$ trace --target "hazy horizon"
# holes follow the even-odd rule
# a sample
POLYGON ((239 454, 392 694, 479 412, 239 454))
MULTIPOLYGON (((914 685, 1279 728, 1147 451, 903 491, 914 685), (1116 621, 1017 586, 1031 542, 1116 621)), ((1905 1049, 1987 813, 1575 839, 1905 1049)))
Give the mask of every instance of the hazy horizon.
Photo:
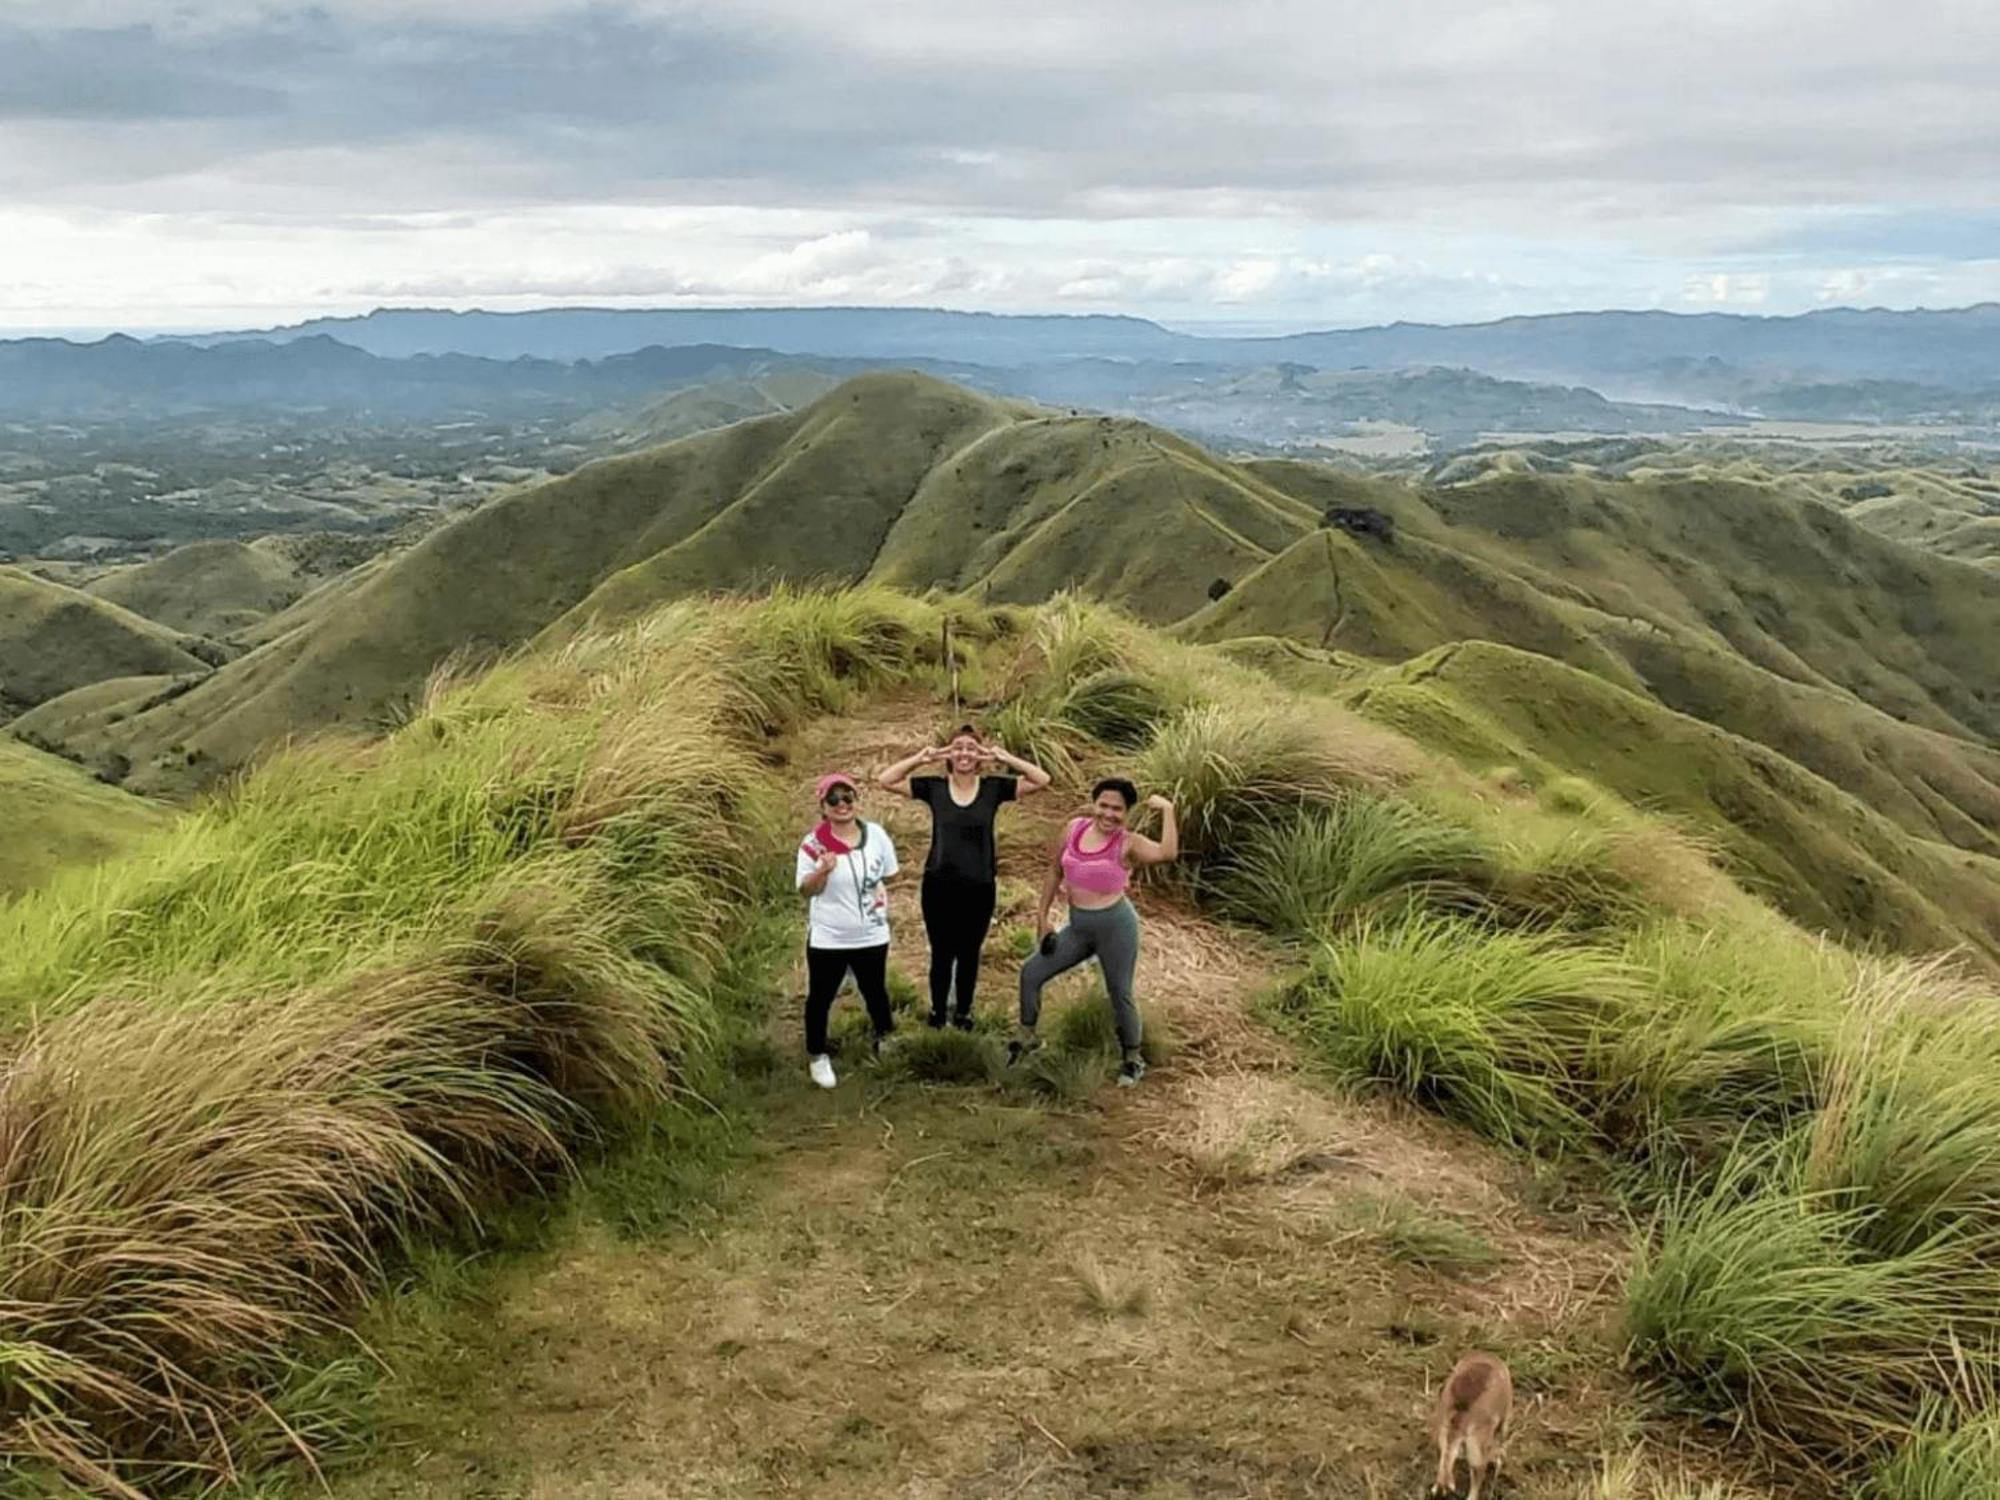
MULTIPOLYGON (((141 324, 81 326, 0 325, 0 340, 51 338, 87 344, 119 335, 142 338, 264 332, 332 318, 361 317, 378 312, 719 311, 808 311, 834 308, 857 311, 932 311, 1016 317, 1124 316, 1145 319, 1145 314, 1088 312, 1069 308, 1005 309, 927 304, 725 303, 700 305, 641 303, 622 305, 576 301, 501 308, 484 305, 381 304, 355 312, 312 311, 267 322, 227 327, 209 322, 155 327, 141 324)), ((1836 312, 1962 312, 1999 303, 1984 301, 1948 306, 1889 307, 1865 304, 1842 304, 1789 313, 1713 308, 1553 308, 1540 312, 1502 315, 1498 318, 1453 320, 1389 319, 1366 323, 1183 317, 1147 319, 1170 332, 1209 338, 1282 338, 1290 335, 1367 329, 1398 321, 1460 326, 1524 317, 1660 312, 1686 317, 1705 313, 1773 320, 1836 312)))

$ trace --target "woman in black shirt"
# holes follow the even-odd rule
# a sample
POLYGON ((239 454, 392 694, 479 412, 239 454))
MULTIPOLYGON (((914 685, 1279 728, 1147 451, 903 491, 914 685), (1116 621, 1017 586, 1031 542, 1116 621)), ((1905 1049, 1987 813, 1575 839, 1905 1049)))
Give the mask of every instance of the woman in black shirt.
POLYGON ((1048 787, 1051 777, 1041 768, 1000 748, 983 745, 972 725, 962 725, 945 746, 921 749, 884 770, 877 779, 885 790, 905 793, 932 809, 932 838, 921 885, 921 908, 930 945, 931 1027, 943 1027, 948 1019, 960 1029, 969 1029, 981 951, 995 910, 997 870, 995 820, 1000 805, 1048 787), (916 767, 942 761, 947 775, 912 776, 916 767), (1018 772, 1018 777, 979 774, 989 761, 1018 772))

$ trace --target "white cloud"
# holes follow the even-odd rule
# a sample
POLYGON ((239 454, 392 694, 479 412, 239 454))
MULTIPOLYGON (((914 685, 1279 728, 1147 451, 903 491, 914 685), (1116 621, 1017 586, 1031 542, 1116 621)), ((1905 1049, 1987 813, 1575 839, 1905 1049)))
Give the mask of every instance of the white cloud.
POLYGON ((258 0, 14 0, 0 18, 0 233, 34 218, 25 238, 0 238, 0 317, 181 318, 219 298, 242 309, 407 292, 441 297, 926 298, 1324 317, 1469 316, 1602 303, 1792 309, 1855 296, 2000 297, 2000 269, 1978 244, 2000 221, 2000 114, 1990 106, 2000 7, 1818 0, 1809 18, 1777 0, 1506 0, 1367 0, 1331 9, 1311 0, 1011 0, 884 0, 863 9, 792 0, 336 0, 294 9, 258 0), (1869 245, 1813 245, 1809 235, 1838 210, 1866 213, 1869 245))
POLYGON ((1740 273, 1710 273, 1689 275, 1684 284, 1682 300, 1694 304, 1758 308, 1767 301, 1770 291, 1770 278, 1762 274, 1740 273))

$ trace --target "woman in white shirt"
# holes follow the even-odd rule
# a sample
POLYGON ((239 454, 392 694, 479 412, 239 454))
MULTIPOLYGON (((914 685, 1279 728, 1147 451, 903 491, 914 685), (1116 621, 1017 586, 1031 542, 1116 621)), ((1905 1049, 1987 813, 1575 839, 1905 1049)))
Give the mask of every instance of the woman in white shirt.
POLYGON ((801 842, 796 863, 796 887, 809 896, 808 973, 805 1025, 810 1077, 822 1088, 833 1088, 837 1080, 826 1048, 830 1009, 846 975, 851 971, 873 1022, 876 1051, 895 1026, 885 978, 890 936, 886 881, 900 869, 888 830, 859 817, 857 781, 842 772, 823 775, 816 788, 823 819, 801 842))

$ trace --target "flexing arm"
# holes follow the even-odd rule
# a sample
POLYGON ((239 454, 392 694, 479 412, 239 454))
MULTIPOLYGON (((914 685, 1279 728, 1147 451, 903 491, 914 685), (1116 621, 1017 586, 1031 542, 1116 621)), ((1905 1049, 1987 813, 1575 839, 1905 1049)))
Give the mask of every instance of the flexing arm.
POLYGON ((885 790, 900 795, 909 795, 908 779, 918 767, 943 759, 944 751, 936 747, 927 747, 913 753, 881 771, 877 779, 878 785, 885 790))
POLYGON ((1016 756, 1002 746, 984 746, 987 755, 995 761, 1017 772, 1020 777, 1020 784, 1015 794, 1019 797, 1026 797, 1046 789, 1051 783, 1052 777, 1045 769, 1023 757, 1016 756))
POLYGON ((1165 797, 1157 794, 1146 799, 1146 805, 1159 811, 1161 818, 1161 833, 1157 840, 1133 834, 1128 840, 1134 864, 1149 865, 1171 862, 1179 857, 1179 844, 1176 810, 1173 803, 1165 797))

